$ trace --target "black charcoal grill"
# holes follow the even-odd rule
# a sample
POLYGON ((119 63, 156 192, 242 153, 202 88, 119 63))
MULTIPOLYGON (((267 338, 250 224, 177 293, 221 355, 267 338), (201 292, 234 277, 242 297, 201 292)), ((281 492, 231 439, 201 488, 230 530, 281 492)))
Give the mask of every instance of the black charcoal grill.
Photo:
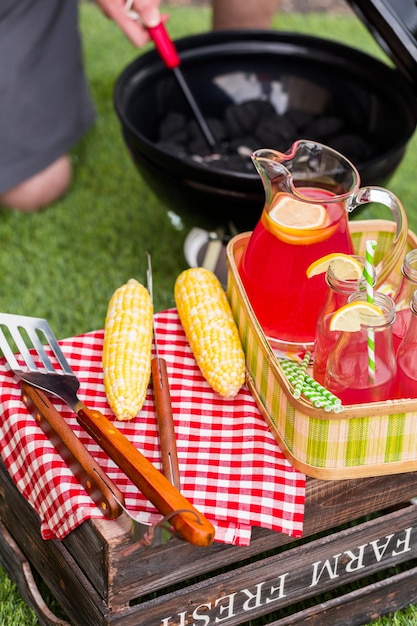
MULTIPOLYGON (((166 69, 155 50, 144 54, 134 61, 122 72, 115 86, 114 101, 125 141, 139 171, 160 199, 172 210, 194 216, 196 225, 201 214, 215 221, 231 219, 239 228, 252 228, 258 219, 264 202, 263 188, 250 160, 250 152, 262 146, 286 152, 296 138, 312 139, 334 147, 351 159, 359 170, 363 184, 385 185, 403 158, 407 144, 417 125, 417 105, 413 70, 415 61, 403 56, 398 43, 393 57, 399 69, 394 69, 370 56, 348 46, 315 37, 276 31, 232 31, 208 33, 184 38, 175 42, 181 58, 181 65, 204 115, 218 141, 219 149, 214 155, 210 153, 170 71, 166 69)), ((415 7, 414 0, 359 0, 352 5, 380 39, 387 18, 374 19, 382 5, 393 14, 411 4, 415 7)))

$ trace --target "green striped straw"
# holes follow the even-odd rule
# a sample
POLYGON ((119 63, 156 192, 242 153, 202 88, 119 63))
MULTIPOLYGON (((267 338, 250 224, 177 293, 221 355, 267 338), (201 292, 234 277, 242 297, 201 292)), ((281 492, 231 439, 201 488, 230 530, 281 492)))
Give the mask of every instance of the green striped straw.
POLYGON ((327 389, 306 373, 304 369, 304 358, 302 364, 300 364, 288 359, 283 359, 280 362, 287 379, 293 387, 293 396, 298 398, 302 395, 312 402, 315 407, 322 408, 328 412, 332 411, 340 413, 343 409, 341 401, 327 389), (301 376, 303 377, 301 389, 299 387, 301 376), (296 391, 295 386, 296 382, 298 386, 296 391))
POLYGON ((311 351, 306 351, 305 355, 301 363, 298 367, 298 373, 296 379, 293 384, 294 384, 293 396, 296 398, 300 398, 302 391, 304 383, 304 379, 311 357, 311 351))
POLYGON ((307 375, 305 381, 305 383, 318 392, 320 392, 324 398, 330 401, 336 405, 342 406, 341 400, 326 388, 319 383, 311 377, 307 375))
MULTIPOLYGON (((363 274, 366 284, 367 302, 372 303, 374 302, 373 282, 374 281, 373 274, 373 263, 377 242, 373 240, 368 240, 366 243, 366 247, 365 262, 363 274)), ((368 330, 367 337, 368 359, 368 373, 370 381, 374 383, 375 377, 376 366, 375 357, 375 334, 373 330, 368 330)))
MULTIPOLYGON (((318 408, 323 408, 327 412, 341 412, 343 408, 339 399, 335 397, 334 399, 330 398, 328 399, 323 395, 322 390, 318 390, 311 386, 307 383, 305 383, 302 390, 302 395, 308 399, 314 406, 318 408)), ((289 382, 295 379, 295 375, 293 376, 289 375, 285 374, 289 382)))

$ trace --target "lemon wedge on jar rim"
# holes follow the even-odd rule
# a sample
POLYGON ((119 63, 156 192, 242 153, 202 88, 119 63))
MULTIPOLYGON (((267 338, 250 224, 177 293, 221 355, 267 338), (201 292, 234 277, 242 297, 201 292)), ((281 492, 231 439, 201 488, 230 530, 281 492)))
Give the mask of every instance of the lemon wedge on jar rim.
POLYGON ((385 322, 384 312, 375 304, 364 301, 355 301, 345 305, 336 311, 331 318, 329 327, 331 331, 344 331, 353 332, 360 331, 362 324, 369 323, 371 317, 373 326, 383 325, 385 322))
POLYGON ((327 272, 327 271, 330 266, 335 276, 335 277, 341 280, 360 279, 363 272, 363 268, 357 259, 350 255, 342 253, 331 253, 322 257, 321 257, 309 265, 306 271, 307 278, 310 278, 327 272))

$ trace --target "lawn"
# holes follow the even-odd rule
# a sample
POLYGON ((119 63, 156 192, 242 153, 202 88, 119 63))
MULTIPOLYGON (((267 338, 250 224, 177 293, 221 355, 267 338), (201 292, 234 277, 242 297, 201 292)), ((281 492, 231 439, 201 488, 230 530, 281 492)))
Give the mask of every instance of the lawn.
MULTIPOLYGON (((3 311, 47 318, 58 337, 68 337, 102 327, 109 298, 116 288, 133 276, 144 283, 146 268, 145 250, 152 253, 154 275, 155 309, 160 310, 173 306, 173 286, 176 277, 186 266, 182 251, 184 239, 190 227, 205 222, 197 212, 184 216, 180 225, 146 186, 134 166, 124 145, 112 101, 113 85, 120 72, 138 53, 127 41, 114 24, 103 17, 93 4, 83 2, 80 9, 87 72, 99 116, 95 126, 73 152, 75 176, 71 190, 63 200, 37 214, 27 215, 0 209, 1 228, 0 233, 0 297, 3 311)), ((334 38, 383 58, 383 54, 360 22, 354 17, 323 14, 286 14, 276 18, 276 28, 334 38)), ((402 164, 387 185, 404 202, 413 230, 417 229, 417 213, 414 200, 415 165, 417 161, 417 144, 414 136, 402 164)), ((13 585, 4 574, 0 578, 0 626, 26 626, 37 624, 34 615, 21 600, 13 585)), ((170 19, 167 27, 174 38, 206 31, 210 28, 210 14, 207 8, 169 7, 170 19)), ((377 620, 377 626, 417 624, 417 610, 411 607, 395 615, 377 620)))

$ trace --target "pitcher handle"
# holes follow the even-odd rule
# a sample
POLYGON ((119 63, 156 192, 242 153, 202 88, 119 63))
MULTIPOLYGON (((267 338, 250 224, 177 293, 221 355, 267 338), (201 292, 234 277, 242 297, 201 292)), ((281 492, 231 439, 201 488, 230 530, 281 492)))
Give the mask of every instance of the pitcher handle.
POLYGON ((390 209, 396 224, 396 231, 393 245, 376 267, 376 289, 386 282, 396 265, 401 262, 404 257, 408 234, 408 219, 403 206, 399 199, 391 192, 381 187, 371 187, 367 186, 359 189, 356 193, 351 196, 347 209, 350 212, 361 205, 371 203, 378 203, 384 205, 390 209))

